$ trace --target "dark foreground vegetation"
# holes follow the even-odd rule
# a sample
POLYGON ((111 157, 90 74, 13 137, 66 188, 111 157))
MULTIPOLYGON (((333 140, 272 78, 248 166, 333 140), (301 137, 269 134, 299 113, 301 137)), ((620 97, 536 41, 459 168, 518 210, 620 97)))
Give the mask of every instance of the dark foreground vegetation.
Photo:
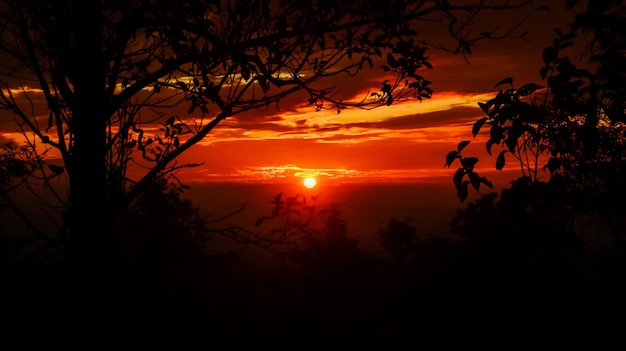
MULTIPOLYGON (((557 340, 567 343, 591 337, 610 338, 619 335, 624 324, 619 318, 626 311, 624 275, 626 271, 623 248, 594 235, 585 238, 554 229, 559 223, 518 210, 508 212, 507 201, 519 202, 514 187, 502 195, 501 205, 495 206, 492 195, 470 205, 454 219, 465 224, 455 240, 420 236, 419 223, 393 218, 375 234, 389 255, 377 256, 360 250, 338 208, 332 206, 320 211, 312 222, 294 221, 286 232, 292 244, 275 255, 283 264, 273 269, 262 269, 234 253, 211 255, 204 250, 213 243, 189 236, 189 232, 177 230, 190 216, 183 214, 143 229, 144 236, 118 248, 111 298, 115 303, 102 340, 82 340, 80 335, 68 338, 67 331, 73 324, 67 311, 71 308, 73 292, 68 290, 68 271, 63 261, 51 256, 38 256, 36 263, 29 259, 29 253, 15 251, 22 243, 2 240, 3 269, 2 296, 5 339, 28 344, 64 345, 78 343, 86 345, 183 346, 223 349, 403 349, 429 342, 456 343, 461 336, 469 343, 490 343, 505 337, 520 341, 557 340)), ((173 196, 144 213, 152 219, 186 204, 173 196)), ((303 210, 295 198, 286 198, 281 204, 291 203, 290 209, 303 210)), ((137 230, 129 225, 123 230, 137 230)))

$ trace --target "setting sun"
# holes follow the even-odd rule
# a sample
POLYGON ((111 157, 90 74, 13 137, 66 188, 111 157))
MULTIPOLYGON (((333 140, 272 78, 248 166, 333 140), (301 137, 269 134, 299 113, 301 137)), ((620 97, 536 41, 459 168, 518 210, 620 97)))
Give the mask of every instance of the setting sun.
POLYGON ((310 188, 311 188, 315 187, 316 183, 316 182, 315 178, 309 177, 307 178, 305 178, 303 183, 305 187, 310 188))

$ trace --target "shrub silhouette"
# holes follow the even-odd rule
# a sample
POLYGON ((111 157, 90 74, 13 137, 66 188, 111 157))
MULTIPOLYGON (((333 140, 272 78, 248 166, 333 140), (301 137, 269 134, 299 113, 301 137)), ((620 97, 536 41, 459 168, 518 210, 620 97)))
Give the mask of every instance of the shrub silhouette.
POLYGON ((399 220, 391 216, 388 220, 387 227, 379 229, 377 233, 377 238, 382 246, 388 250, 391 254, 394 262, 398 265, 404 265, 407 260, 416 252, 418 238, 417 235, 417 229, 410 225, 411 219, 407 217, 403 220, 399 220))

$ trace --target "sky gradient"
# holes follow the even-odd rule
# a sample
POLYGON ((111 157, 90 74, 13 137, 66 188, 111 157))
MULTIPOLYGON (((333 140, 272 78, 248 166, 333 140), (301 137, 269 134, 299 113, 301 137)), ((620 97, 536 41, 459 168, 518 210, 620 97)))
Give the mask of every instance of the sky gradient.
MULTIPOLYGON (((202 166, 182 171, 181 178, 192 182, 229 181, 257 183, 283 181, 299 182, 302 177, 316 176, 320 185, 330 182, 429 182, 449 181, 454 171, 443 167, 447 152, 454 149, 460 140, 472 140, 472 144, 466 148, 466 153, 478 156, 483 161, 478 164, 478 172, 494 172, 495 158, 489 157, 484 150, 484 139, 479 135, 475 140, 471 133, 472 123, 484 115, 476 103, 492 98, 497 92, 494 85, 505 77, 513 77, 516 86, 532 82, 541 84, 539 69, 542 65, 541 52, 544 47, 550 45, 554 37, 553 29, 567 24, 572 12, 561 12, 558 7, 549 11, 537 13, 522 26, 530 32, 526 35, 527 42, 516 35, 509 39, 479 43, 471 56, 466 58, 433 49, 427 52, 434 69, 424 69, 421 74, 432 83, 433 97, 422 101, 410 100, 370 110, 349 109, 317 111, 306 102, 306 96, 295 95, 280 103, 278 107, 270 106, 264 111, 252 111, 224 121, 204 140, 194 147, 180 160, 194 163, 203 162, 202 166)), ((383 71, 375 67, 353 78, 343 77, 331 83, 337 86, 342 97, 357 101, 374 91, 386 77, 383 71)))

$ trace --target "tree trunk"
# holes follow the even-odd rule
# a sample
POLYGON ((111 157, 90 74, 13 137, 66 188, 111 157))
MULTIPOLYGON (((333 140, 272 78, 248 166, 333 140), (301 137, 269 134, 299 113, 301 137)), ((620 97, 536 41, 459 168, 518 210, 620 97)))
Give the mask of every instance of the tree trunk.
POLYGON ((105 327, 111 320, 114 304, 112 300, 112 268, 113 246, 108 228, 106 171, 105 150, 106 146, 105 101, 105 73, 103 61, 103 52, 102 29, 100 1, 87 0, 69 0, 71 16, 71 38, 73 42, 67 61, 73 65, 67 68, 68 77, 74 88, 74 101, 72 101, 72 123, 74 143, 71 147, 71 162, 68 168, 70 182, 69 199, 70 204, 69 225, 71 240, 70 254, 71 286, 73 298, 71 318, 80 333, 80 337, 89 340, 100 339, 101 334, 108 334, 105 327))

